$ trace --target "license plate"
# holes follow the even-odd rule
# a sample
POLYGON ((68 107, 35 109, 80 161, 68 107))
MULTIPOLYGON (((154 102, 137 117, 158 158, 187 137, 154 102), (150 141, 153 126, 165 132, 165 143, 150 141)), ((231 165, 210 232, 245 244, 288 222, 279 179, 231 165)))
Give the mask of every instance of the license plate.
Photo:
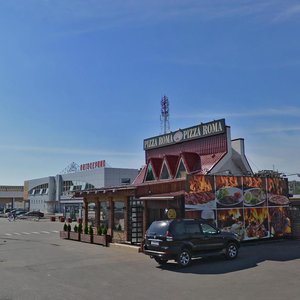
POLYGON ((151 245, 155 246, 159 246, 159 242, 157 241, 151 241, 151 245))

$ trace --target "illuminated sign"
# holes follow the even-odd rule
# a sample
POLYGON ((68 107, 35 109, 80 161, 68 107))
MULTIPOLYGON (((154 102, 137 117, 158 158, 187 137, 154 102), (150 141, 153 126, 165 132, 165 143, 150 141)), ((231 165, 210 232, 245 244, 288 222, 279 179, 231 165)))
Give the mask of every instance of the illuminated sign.
POLYGON ((80 170, 82 171, 94 169, 98 168, 102 168, 106 166, 105 160, 101 160, 99 161, 93 162, 82 164, 80 166, 80 170))
POLYGON ((202 138, 219 134, 227 132, 226 131, 225 119, 221 119, 207 123, 203 123, 199 125, 184 129, 180 129, 177 131, 144 140, 144 150, 152 149, 170 145, 190 140, 202 138))

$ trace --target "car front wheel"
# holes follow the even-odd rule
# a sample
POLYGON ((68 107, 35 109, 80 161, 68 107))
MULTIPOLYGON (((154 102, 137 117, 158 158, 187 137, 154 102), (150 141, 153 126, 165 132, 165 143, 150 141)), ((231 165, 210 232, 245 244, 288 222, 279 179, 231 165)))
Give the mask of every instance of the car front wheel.
POLYGON ((230 259, 235 259, 237 257, 238 253, 238 245, 237 247, 236 243, 229 243, 226 248, 226 255, 225 253, 226 258, 232 260, 230 259))
POLYGON ((189 265, 191 261, 191 255, 189 251, 190 250, 184 249, 178 254, 177 261, 177 262, 181 267, 185 267, 189 265))

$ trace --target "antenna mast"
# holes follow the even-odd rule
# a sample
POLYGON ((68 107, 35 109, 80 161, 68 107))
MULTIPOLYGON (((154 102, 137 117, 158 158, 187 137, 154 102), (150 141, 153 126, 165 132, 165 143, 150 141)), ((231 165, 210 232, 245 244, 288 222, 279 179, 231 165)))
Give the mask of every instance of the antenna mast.
POLYGON ((161 122, 161 130, 163 134, 170 132, 169 115, 169 101, 167 96, 163 96, 161 100, 161 114, 160 118, 161 122))

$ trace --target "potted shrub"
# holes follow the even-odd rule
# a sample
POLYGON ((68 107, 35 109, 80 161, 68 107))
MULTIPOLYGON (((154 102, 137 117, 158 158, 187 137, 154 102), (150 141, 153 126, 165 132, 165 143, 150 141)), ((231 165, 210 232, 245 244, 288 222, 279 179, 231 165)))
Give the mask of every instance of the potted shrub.
MULTIPOLYGON (((79 225, 78 227, 76 223, 74 226, 74 231, 70 231, 70 233, 69 238, 73 240, 79 241, 80 240, 79 225)), ((71 225, 69 224, 70 225, 70 229, 71 229, 71 225)))
POLYGON ((81 234, 81 241, 84 242, 90 243, 92 242, 91 235, 89 233, 89 227, 87 223, 86 223, 84 227, 84 232, 85 233, 81 234))
POLYGON ((95 244, 99 244, 104 246, 108 246, 108 244, 110 240, 110 236, 108 235, 107 234, 107 228, 105 227, 100 227, 100 225, 97 229, 97 234, 93 236, 93 243, 95 244))
POLYGON ((60 231, 60 238, 65 239, 69 239, 69 235, 68 226, 65 222, 64 224, 63 229, 64 230, 60 231))

